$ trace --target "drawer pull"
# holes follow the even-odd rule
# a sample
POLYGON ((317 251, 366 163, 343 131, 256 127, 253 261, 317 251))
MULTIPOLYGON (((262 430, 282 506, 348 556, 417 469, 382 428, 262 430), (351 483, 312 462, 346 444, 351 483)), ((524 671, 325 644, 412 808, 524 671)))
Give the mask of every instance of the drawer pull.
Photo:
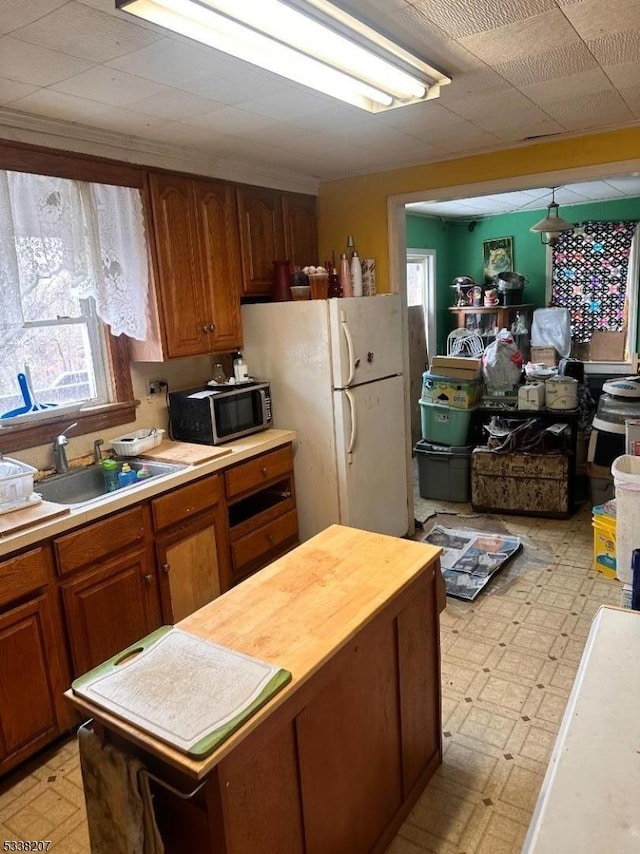
POLYGON ((170 570, 170 564, 166 563, 161 565, 162 570, 166 573, 168 573, 170 570))
POLYGON ((267 539, 270 544, 273 544, 274 538, 272 533, 270 533, 267 535, 267 539))
POLYGON ((263 476, 266 477, 267 475, 267 469, 266 467, 262 467, 260 470, 263 476))

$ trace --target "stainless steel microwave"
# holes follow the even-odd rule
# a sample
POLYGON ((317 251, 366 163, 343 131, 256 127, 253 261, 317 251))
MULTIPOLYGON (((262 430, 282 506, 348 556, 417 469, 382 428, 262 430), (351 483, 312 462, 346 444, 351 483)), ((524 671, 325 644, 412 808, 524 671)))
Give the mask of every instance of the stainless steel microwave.
POLYGON ((239 385, 209 386, 169 393, 170 436, 175 440, 211 445, 219 445, 268 428, 272 420, 270 385, 266 382, 252 382, 239 385))

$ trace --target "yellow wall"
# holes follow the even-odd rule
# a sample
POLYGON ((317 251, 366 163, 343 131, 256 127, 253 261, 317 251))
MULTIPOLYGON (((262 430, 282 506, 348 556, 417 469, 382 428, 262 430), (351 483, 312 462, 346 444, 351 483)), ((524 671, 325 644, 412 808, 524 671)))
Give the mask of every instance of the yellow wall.
POLYGON ((387 217, 387 198, 392 195, 514 177, 532 174, 625 161, 640 157, 640 127, 558 141, 541 143, 480 155, 321 183, 319 190, 319 234, 321 259, 329 258, 333 249, 337 258, 346 248, 347 235, 354 234, 360 257, 375 257, 377 265, 377 289, 382 292, 388 291, 389 272, 387 217))

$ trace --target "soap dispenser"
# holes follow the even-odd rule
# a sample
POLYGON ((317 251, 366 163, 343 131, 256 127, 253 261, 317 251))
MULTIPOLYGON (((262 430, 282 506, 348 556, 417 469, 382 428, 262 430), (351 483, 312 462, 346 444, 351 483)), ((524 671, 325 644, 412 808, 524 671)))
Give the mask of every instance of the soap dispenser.
POLYGON ((118 474, 118 482, 120 487, 126 486, 132 483, 136 477, 136 472, 132 470, 128 463, 124 463, 121 470, 118 474))

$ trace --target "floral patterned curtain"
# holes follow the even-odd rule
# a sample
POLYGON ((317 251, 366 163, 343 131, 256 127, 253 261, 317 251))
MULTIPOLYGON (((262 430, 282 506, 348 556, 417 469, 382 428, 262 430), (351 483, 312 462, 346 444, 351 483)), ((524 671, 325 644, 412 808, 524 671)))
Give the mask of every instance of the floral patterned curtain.
POLYGON ((562 233, 552 251, 552 282, 551 305, 565 307, 570 310, 573 341, 583 343, 589 342, 594 331, 598 330, 621 331, 625 324, 625 305, 630 252, 637 221, 606 222, 598 221, 589 221, 576 224, 573 230, 562 233))

